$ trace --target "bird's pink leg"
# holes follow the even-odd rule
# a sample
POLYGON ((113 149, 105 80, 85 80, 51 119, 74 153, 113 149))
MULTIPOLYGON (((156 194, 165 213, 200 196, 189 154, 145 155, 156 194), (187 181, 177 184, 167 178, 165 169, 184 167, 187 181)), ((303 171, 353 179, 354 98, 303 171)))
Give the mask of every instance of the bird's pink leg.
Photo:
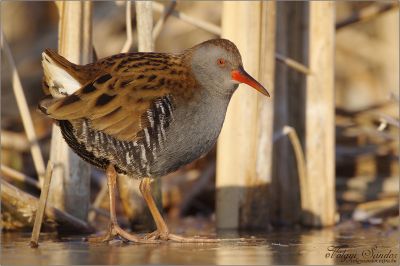
POLYGON ((105 236, 93 238, 88 239, 91 242, 106 242, 113 239, 117 236, 119 236, 127 240, 138 243, 159 243, 158 241, 142 239, 138 236, 134 234, 129 233, 124 230, 119 226, 115 209, 116 180, 117 174, 114 166, 110 164, 107 168, 106 173, 109 192, 110 212, 110 223, 109 230, 105 236))
POLYGON ((154 239, 171 240, 177 242, 184 242, 211 243, 215 243, 221 241, 218 239, 209 239, 199 238, 193 237, 195 238, 184 237, 170 233, 168 227, 165 222, 156 205, 151 193, 151 178, 143 178, 141 182, 139 187, 144 199, 148 206, 154 220, 156 224, 157 230, 145 236, 145 240, 154 239))

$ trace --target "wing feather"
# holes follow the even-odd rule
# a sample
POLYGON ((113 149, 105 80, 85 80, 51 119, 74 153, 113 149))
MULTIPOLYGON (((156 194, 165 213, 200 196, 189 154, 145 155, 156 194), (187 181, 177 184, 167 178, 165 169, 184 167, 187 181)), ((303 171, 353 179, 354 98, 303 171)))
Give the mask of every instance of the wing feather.
POLYGON ((133 140, 137 139, 138 132, 149 125, 148 120, 146 116, 158 100, 172 93, 171 89, 165 88, 157 88, 156 82, 144 82, 135 80, 129 81, 129 86, 122 88, 108 86, 113 83, 124 82, 123 77, 113 77, 106 82, 100 84, 95 80, 87 84, 73 94, 61 99, 57 99, 47 107, 47 114, 55 119, 60 120, 88 119, 93 128, 104 132, 120 140, 133 140))
POLYGON ((144 53, 133 53, 131 54, 120 54, 99 60, 95 63, 80 67, 85 70, 86 81, 81 81, 82 87, 72 94, 63 98, 42 100, 39 108, 55 120, 69 120, 86 119, 94 129, 104 132, 120 140, 130 141, 140 138, 144 134, 139 134, 144 128, 161 126, 163 130, 170 124, 175 103, 178 98, 182 101, 188 101, 195 91, 189 88, 197 88, 194 78, 187 72, 191 69, 184 65, 182 57, 168 54, 144 53), (161 107, 160 103, 166 105, 161 107))

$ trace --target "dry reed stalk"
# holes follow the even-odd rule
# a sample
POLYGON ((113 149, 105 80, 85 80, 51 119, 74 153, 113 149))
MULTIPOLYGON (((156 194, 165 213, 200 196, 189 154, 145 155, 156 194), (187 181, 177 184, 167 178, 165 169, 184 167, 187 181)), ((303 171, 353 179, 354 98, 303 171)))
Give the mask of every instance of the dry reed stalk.
POLYGON ((153 35, 153 22, 152 5, 157 3, 150 1, 138 1, 135 3, 136 7, 136 19, 137 23, 138 43, 138 48, 139 52, 150 52, 154 51, 154 46, 153 35))
MULTIPOLYGON (((281 64, 279 60, 276 65, 275 85, 276 87, 274 98, 275 103, 274 132, 275 130, 273 153, 273 179, 271 183, 270 196, 270 203, 271 219, 274 223, 283 224, 287 226, 295 225, 300 222, 301 214, 301 206, 300 187, 298 173, 296 170, 296 159, 292 150, 289 138, 282 138, 283 129, 286 125, 290 125, 294 127, 301 138, 303 135, 302 127, 304 110, 303 95, 305 88, 303 83, 305 76, 297 71, 292 71, 286 63, 281 64)), ((304 61, 304 54, 306 50, 304 46, 305 41, 304 22, 307 18, 306 12, 307 6, 306 2, 287 3, 280 0, 277 4, 277 31, 276 36, 277 40, 276 44, 277 54, 284 54, 289 57, 304 61)))
POLYGON ((39 246, 38 242, 41 228, 44 214, 46 206, 48 195, 50 184, 52 172, 52 168, 53 168, 50 162, 49 162, 47 166, 45 177, 43 184, 43 193, 40 194, 40 198, 38 202, 36 214, 30 242, 30 246, 33 248, 37 248, 39 246))
POLYGON ((6 58, 9 63, 12 70, 12 82, 14 94, 16 98, 17 104, 21 117, 26 134, 28 139, 31 144, 30 149, 34 164, 36 172, 39 178, 39 182, 43 184, 43 178, 45 171, 45 166, 43 158, 40 149, 30 113, 21 82, 11 51, 2 31, 1 34, 1 42, 4 53, 6 58))
MULTIPOLYGON (((69 213, 74 216, 83 220, 87 219, 90 197, 90 166, 78 157, 68 146, 63 138, 59 128, 53 125, 50 157, 53 167, 52 181, 49 197, 49 201, 56 207, 69 213)), ((92 10, 92 3, 88 1, 63 1, 56 4, 59 9, 60 20, 59 27, 59 52, 68 59, 73 62, 79 64, 90 63, 92 55, 92 24, 91 20, 92 10)))
POLYGON ((309 65, 314 75, 307 76, 307 85, 306 92, 305 151, 307 167, 307 183, 309 199, 309 208, 305 210, 309 215, 302 216, 304 224, 312 226, 327 226, 335 224, 335 129, 334 84, 335 18, 335 3, 330 1, 324 2, 309 2, 309 65))
POLYGON ((272 180, 272 166, 273 132, 275 81, 274 82, 275 64, 275 46, 276 42, 275 38, 276 26, 276 3, 272 1, 261 3, 260 47, 259 54, 259 81, 267 88, 271 95, 271 99, 259 94, 257 96, 258 118, 258 125, 256 138, 258 143, 256 149, 256 174, 251 182, 247 176, 247 183, 253 185, 253 188, 248 189, 246 199, 242 207, 242 214, 240 218, 240 226, 243 228, 268 228, 270 220, 269 197, 269 192, 268 187, 272 180))
POLYGON ((176 0, 173 0, 168 7, 164 9, 163 13, 159 19, 156 23, 153 30, 153 40, 156 40, 162 29, 166 21, 169 17, 176 6, 176 0))
MULTIPOLYGON (((271 178, 271 162, 273 102, 242 84, 233 97, 229 106, 223 128, 218 142, 217 157, 217 197, 216 208, 218 228, 260 228, 268 226, 267 188, 271 178), (255 210, 251 208, 257 206, 255 210)), ((275 2, 224 2, 222 24, 223 36, 233 41, 238 47, 241 52, 245 69, 257 79, 261 80, 273 95, 274 58, 275 2)))
POLYGON ((127 1, 126 4, 126 32, 127 38, 125 43, 124 44, 122 50, 121 48, 121 53, 125 53, 129 51, 132 45, 132 30, 131 13, 131 1, 127 1))
POLYGON ((17 171, 2 164, 1 165, 1 171, 2 175, 7 176, 13 179, 14 180, 28 184, 40 190, 41 188, 40 184, 34 179, 31 177, 17 171))
MULTIPOLYGON (((216 35, 221 35, 222 31, 220 27, 209 22, 196 18, 194 18, 182 12, 175 10, 171 11, 171 15, 178 18, 183 21, 193 25, 216 35)), ((160 12, 165 12, 168 8, 166 7, 162 4, 157 2, 153 2, 152 5, 155 11, 160 12)))

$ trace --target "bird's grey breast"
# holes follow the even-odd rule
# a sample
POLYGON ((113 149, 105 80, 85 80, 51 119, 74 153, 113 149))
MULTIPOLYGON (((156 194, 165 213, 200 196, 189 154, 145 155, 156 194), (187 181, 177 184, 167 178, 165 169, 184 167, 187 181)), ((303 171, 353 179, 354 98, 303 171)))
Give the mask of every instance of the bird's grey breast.
POLYGON ((166 138, 162 152, 158 156, 152 168, 152 173, 157 176, 161 176, 167 173, 175 170, 181 166, 191 162, 207 152, 212 148, 216 141, 222 127, 229 99, 217 99, 213 97, 202 96, 195 104, 181 106, 177 106, 173 114, 173 120, 166 132, 166 138))

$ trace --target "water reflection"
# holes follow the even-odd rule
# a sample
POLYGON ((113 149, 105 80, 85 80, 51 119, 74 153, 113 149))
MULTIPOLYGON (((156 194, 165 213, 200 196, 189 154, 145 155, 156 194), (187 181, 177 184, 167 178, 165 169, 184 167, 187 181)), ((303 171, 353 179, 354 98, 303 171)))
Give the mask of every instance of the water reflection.
POLYGON ((240 234, 236 232, 219 232, 219 237, 232 239, 236 237, 237 241, 233 241, 216 244, 189 244, 167 243, 156 245, 142 245, 134 244, 128 245, 121 242, 112 245, 106 244, 89 244, 82 241, 82 237, 75 237, 58 239, 55 235, 45 235, 38 249, 32 249, 28 247, 29 233, 2 233, 1 264, 14 265, 82 265, 105 264, 121 265, 144 264, 179 264, 183 265, 196 264, 213 264, 246 265, 291 264, 316 265, 349 264, 338 258, 336 253, 332 256, 327 256, 330 247, 347 247, 348 254, 355 250, 376 245, 380 247, 389 247, 398 256, 397 231, 393 231, 389 235, 381 233, 380 229, 360 229, 356 231, 337 230, 332 228, 323 230, 295 231, 276 230, 267 234, 240 234))
POLYGON ((325 257, 327 250, 329 246, 335 245, 335 234, 334 230, 312 230, 300 235, 299 240, 298 247, 300 247, 301 256, 300 257, 299 264, 306 265, 335 265, 335 260, 325 257))

